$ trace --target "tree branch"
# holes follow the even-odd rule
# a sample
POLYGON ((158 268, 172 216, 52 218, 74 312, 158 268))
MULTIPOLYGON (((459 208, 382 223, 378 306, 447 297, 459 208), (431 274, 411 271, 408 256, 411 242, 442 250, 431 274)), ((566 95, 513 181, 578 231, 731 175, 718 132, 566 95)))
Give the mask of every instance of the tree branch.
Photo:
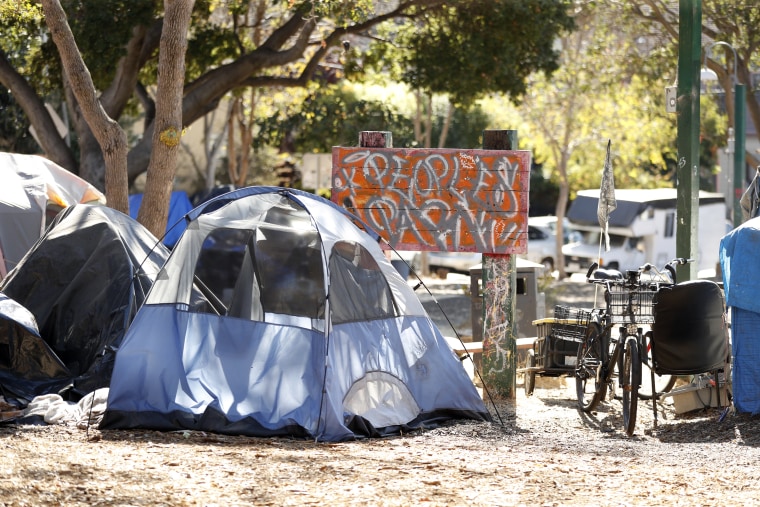
POLYGON ((113 118, 119 118, 127 102, 134 92, 138 77, 138 73, 142 64, 140 57, 147 28, 143 26, 135 26, 133 30, 133 35, 127 45, 126 54, 118 63, 115 74, 110 86, 102 94, 100 100, 106 113, 113 118))
POLYGON ((105 189, 109 206, 126 214, 129 214, 127 170, 127 142, 126 135, 117 122, 109 117, 98 100, 92 79, 79 51, 59 0, 41 0, 47 26, 58 49, 66 75, 71 85, 82 113, 96 138, 104 156, 106 166, 105 189))
POLYGON ((76 161, 72 153, 59 133, 53 121, 44 104, 35 91, 24 78, 13 67, 7 59, 5 53, 0 49, 0 81, 4 86, 13 91, 13 96, 34 126, 42 149, 52 161, 74 173, 78 173, 76 161))

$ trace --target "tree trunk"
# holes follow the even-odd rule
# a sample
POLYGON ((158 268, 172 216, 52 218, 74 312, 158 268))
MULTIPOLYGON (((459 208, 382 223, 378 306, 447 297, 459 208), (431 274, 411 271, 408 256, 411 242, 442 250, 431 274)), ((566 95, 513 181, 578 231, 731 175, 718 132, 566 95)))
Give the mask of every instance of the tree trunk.
POLYGON ((424 148, 432 148, 432 127, 433 109, 433 105, 432 94, 428 94, 426 97, 426 104, 427 114, 425 120, 425 129, 424 148))
POLYGON ((235 97, 232 101, 227 120, 228 147, 227 151, 228 155, 228 176, 231 183, 236 186, 238 178, 239 170, 238 171, 239 160, 237 155, 235 135, 235 120, 240 104, 240 99, 235 97))
MULTIPOLYGON (((216 112, 213 112, 203 117, 203 141, 204 165, 196 163, 190 148, 183 143, 187 153, 193 160, 194 166, 203 179, 204 183, 204 189, 209 191, 214 187, 216 180, 216 164, 223 141, 227 137, 228 123, 226 120, 221 132, 215 132, 215 126, 216 112)), ((228 107, 226 118, 229 118, 231 107, 231 103, 228 107)))
POLYGON ((235 186, 245 186, 250 168, 250 157, 254 126, 254 113, 256 105, 256 89, 251 87, 249 101, 250 101, 248 114, 246 115, 244 104, 241 99, 241 108, 239 112, 238 121, 240 129, 240 146, 241 153, 239 171, 239 178, 235 186))
POLYGON ((420 90, 414 90, 415 106, 415 113, 413 123, 414 133, 414 137, 417 142, 421 145, 423 144, 422 123, 423 113, 422 99, 422 95, 420 90))
POLYGON ((450 127, 454 112, 454 107, 452 103, 448 100, 447 110, 447 114, 444 121, 440 135, 439 139, 438 148, 441 149, 445 147, 448 133, 450 127))
POLYGON ((119 124, 107 115, 98 99, 94 85, 89 71, 84 63, 66 19, 66 15, 58 0, 41 0, 46 22, 54 42, 58 49, 66 76, 84 117, 98 141, 104 157, 106 169, 105 182, 105 193, 109 206, 126 214, 129 214, 127 168, 127 136, 119 124))
POLYGON ((158 238, 163 237, 167 223, 173 181, 176 170, 176 162, 183 130, 182 117, 182 105, 185 70, 185 55, 187 48, 187 36, 194 0, 164 0, 165 18, 160 43, 156 105, 156 115, 152 137, 153 148, 148 169, 144 196, 137 219, 158 238))
POLYGON ((64 94, 72 128, 76 133, 80 155, 79 168, 79 176, 89 182, 101 191, 105 191, 105 163, 99 143, 83 115, 70 83, 64 74, 63 84, 64 94))
POLYGON ((555 267, 558 271, 560 280, 566 277, 565 262, 562 252, 562 248, 564 244, 564 220, 569 199, 569 183, 567 177, 566 162, 562 161, 563 167, 561 171, 565 176, 560 178, 559 189, 559 193, 555 209, 555 216, 557 217, 556 242, 556 252, 555 267))

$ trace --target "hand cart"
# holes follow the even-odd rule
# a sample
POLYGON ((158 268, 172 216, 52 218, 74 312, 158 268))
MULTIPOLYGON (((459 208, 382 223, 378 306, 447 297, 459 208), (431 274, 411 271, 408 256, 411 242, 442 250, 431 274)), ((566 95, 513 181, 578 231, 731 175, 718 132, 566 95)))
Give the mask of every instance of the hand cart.
POLYGON ((533 325, 537 327, 537 337, 528 353, 526 367, 520 370, 524 373, 524 388, 526 396, 533 395, 536 375, 550 377, 567 376, 574 375, 579 345, 583 341, 590 316, 590 311, 557 305, 554 310, 554 317, 541 319, 533 321, 533 325))

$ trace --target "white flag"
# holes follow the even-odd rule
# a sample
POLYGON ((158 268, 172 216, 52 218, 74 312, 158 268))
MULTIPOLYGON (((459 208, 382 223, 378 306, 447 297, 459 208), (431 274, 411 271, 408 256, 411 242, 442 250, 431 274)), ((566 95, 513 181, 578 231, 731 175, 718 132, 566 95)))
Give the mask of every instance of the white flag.
POLYGON ((597 213, 600 226, 603 230, 605 242, 605 251, 610 251, 608 228, 609 215, 616 208, 616 204, 614 182, 614 178, 610 156, 611 139, 608 141, 606 157, 602 175, 597 213))

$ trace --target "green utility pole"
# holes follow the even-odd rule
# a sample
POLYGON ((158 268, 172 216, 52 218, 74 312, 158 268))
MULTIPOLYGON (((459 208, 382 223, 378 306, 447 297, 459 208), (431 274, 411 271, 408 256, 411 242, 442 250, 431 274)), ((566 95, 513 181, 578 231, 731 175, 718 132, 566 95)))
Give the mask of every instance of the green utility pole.
MULTIPOLYGON (((702 19, 701 0, 679 0, 678 82, 677 87, 677 146, 678 156, 677 179, 677 203, 676 256, 696 259, 698 250, 699 182, 700 74, 701 46, 701 25, 702 19)), ((697 278, 697 262, 678 267, 677 275, 679 282, 697 278)))
MULTIPOLYGON (((734 176, 733 221, 734 228, 740 226, 742 222, 742 213, 740 201, 746 185, 745 178, 745 166, 746 162, 745 153, 746 122, 745 115, 745 106, 746 96, 745 85, 734 82, 734 130, 735 134, 734 157, 734 176)), ((733 65, 737 65, 736 61, 733 65)))

